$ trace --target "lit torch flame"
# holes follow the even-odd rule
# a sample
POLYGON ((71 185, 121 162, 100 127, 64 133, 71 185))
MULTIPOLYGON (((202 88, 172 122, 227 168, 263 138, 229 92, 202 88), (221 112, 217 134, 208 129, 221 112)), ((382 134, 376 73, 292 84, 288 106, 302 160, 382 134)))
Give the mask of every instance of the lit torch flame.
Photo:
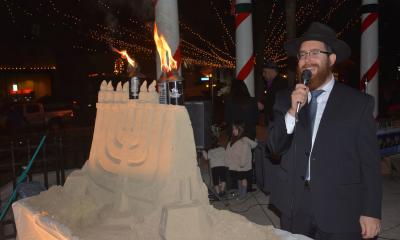
POLYGON ((127 59, 128 63, 134 68, 136 68, 137 67, 136 62, 136 61, 129 56, 126 50, 120 51, 117 49, 113 47, 112 46, 112 50, 120 54, 122 58, 127 59))
POLYGON ((171 52, 171 50, 166 40, 162 34, 158 36, 158 32, 157 27, 155 22, 154 24, 154 40, 156 44, 161 63, 161 70, 166 73, 170 72, 177 69, 177 63, 173 58, 171 52))

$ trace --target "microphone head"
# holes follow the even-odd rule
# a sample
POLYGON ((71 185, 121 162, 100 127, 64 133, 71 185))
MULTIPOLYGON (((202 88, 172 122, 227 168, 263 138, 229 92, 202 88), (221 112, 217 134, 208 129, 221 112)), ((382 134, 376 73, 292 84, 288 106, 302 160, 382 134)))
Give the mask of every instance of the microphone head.
POLYGON ((309 82, 311 78, 312 74, 312 72, 308 69, 306 69, 302 72, 301 77, 301 78, 304 84, 307 85, 308 85, 309 82))

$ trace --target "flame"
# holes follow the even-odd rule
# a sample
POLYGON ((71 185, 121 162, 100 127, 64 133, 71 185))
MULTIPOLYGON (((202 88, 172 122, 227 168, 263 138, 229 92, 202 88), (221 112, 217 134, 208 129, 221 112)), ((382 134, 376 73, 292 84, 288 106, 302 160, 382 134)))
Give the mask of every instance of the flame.
POLYGON ((128 63, 133 67, 135 68, 136 66, 136 61, 128 55, 127 51, 125 50, 120 51, 117 49, 113 47, 112 48, 113 51, 118 53, 120 54, 122 58, 127 59, 128 63))
POLYGON ((164 72, 170 72, 177 69, 177 63, 173 58, 171 52, 171 50, 166 40, 162 34, 158 36, 158 32, 156 23, 154 23, 154 40, 156 44, 161 63, 161 70, 164 72))

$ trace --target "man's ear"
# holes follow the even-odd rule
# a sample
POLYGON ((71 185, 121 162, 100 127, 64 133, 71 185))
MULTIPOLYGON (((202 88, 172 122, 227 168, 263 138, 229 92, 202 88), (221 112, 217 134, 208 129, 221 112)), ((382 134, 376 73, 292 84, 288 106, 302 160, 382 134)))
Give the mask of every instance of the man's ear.
POLYGON ((336 54, 335 53, 331 53, 329 56, 330 64, 331 67, 335 64, 336 60, 336 54))

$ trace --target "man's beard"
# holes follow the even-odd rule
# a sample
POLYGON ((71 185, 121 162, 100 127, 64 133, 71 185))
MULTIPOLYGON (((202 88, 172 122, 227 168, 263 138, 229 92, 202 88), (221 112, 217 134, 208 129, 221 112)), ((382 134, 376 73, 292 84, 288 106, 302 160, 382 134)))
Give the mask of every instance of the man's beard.
POLYGON ((308 85, 308 86, 311 91, 316 89, 323 85, 327 80, 327 79, 331 74, 331 70, 329 64, 329 62, 324 63, 326 64, 320 65, 322 66, 316 64, 306 65, 303 68, 303 70, 298 71, 298 78, 301 79, 301 75, 305 68, 311 67, 317 69, 317 73, 315 75, 313 74, 308 85))

